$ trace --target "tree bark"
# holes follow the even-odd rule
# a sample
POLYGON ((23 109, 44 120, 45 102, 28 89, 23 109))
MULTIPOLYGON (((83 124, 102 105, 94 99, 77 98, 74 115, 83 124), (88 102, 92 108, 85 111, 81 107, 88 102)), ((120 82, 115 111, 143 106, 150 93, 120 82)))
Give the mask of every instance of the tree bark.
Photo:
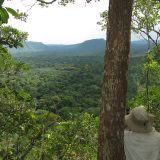
POLYGON ((104 62, 104 69, 102 91, 102 104, 100 116, 99 137, 98 157, 96 158, 99 160, 125 160, 124 145, 124 121, 125 107, 127 91, 127 78, 128 64, 130 45, 131 15, 132 17, 132 6, 133 0, 110 0, 109 3, 108 24, 107 29, 107 48, 105 53, 104 62))

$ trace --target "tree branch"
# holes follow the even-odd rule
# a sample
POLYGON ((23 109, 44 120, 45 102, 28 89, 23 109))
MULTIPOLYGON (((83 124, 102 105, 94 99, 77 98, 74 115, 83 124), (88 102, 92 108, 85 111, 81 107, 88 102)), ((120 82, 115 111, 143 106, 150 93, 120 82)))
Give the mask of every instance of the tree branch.
MULTIPOLYGON (((142 33, 146 35, 148 37, 149 37, 152 42, 157 46, 158 45, 155 40, 151 37, 151 35, 147 33, 147 32, 142 29, 137 29, 141 32, 143 32, 139 34, 145 39, 146 40, 147 40, 142 34, 142 33)), ((132 29, 134 29, 133 26, 132 29)), ((136 29, 136 28, 135 27, 135 29, 136 29)))
POLYGON ((43 0, 36 0, 39 2, 45 4, 51 4, 57 1, 58 0, 53 0, 49 2, 47 2, 43 0))
POLYGON ((45 127, 40 129, 40 132, 34 137, 32 139, 29 144, 26 148, 26 149, 22 155, 20 156, 19 160, 24 160, 28 154, 32 149, 35 145, 37 141, 41 139, 43 134, 52 126, 56 124, 56 122, 52 122, 46 126, 45 127))
POLYGON ((153 30, 159 37, 160 35, 160 31, 158 31, 154 29, 153 30))
POLYGON ((35 2, 35 3, 30 6, 30 7, 26 12, 26 13, 30 11, 36 4, 38 1, 35 2))

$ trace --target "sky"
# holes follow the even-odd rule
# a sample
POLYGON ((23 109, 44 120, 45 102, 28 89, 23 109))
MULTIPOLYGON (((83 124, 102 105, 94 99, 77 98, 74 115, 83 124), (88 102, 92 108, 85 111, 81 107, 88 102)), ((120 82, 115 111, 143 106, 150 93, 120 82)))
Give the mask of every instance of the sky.
MULTIPOLYGON (((73 44, 80 43, 86 40, 92 39, 103 38, 105 39, 106 35, 106 31, 101 31, 101 27, 97 23, 100 19, 100 13, 108 8, 108 0, 101 0, 96 2, 94 1, 90 4, 85 4, 85 0, 76 0, 77 3, 68 5, 64 7, 55 3, 54 3, 47 8, 43 8, 38 5, 36 5, 31 8, 35 1, 36 0, 18 0, 14 1, 7 1, 4 5, 15 9, 19 9, 21 11, 26 11, 28 15, 27 22, 18 21, 10 17, 9 24, 21 30, 21 31, 25 31, 29 33, 28 40, 33 41, 42 42, 46 44, 73 44)), ((137 37, 133 35, 132 40, 136 40, 137 37)))

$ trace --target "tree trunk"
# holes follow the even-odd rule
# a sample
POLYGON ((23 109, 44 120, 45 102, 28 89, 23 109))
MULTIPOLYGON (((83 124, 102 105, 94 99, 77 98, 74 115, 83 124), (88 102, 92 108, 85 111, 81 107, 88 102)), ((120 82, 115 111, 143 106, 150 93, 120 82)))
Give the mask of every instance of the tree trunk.
POLYGON ((127 91, 127 80, 128 62, 130 46, 130 30, 131 24, 132 6, 133 0, 110 0, 109 3, 108 24, 107 29, 107 47, 104 60, 104 70, 102 92, 102 104, 100 116, 99 139, 98 157, 96 158, 99 160, 125 160, 124 147, 124 122, 125 106, 127 91))

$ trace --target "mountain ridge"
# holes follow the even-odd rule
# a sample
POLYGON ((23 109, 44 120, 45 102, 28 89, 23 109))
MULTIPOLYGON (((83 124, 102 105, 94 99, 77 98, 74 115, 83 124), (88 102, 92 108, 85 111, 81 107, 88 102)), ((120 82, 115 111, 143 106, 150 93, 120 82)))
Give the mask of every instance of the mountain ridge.
MULTIPOLYGON (((15 49, 15 48, 9 50, 14 54, 12 55, 14 55, 18 56, 19 54, 22 56, 26 56, 28 52, 28 56, 32 55, 36 56, 37 55, 48 54, 52 54, 70 56, 76 56, 95 55, 103 55, 105 51, 106 45, 106 40, 102 39, 90 39, 92 40, 87 40, 83 42, 75 44, 71 44, 67 45, 63 44, 45 44, 41 42, 38 42, 28 41, 24 43, 24 47, 22 48, 15 49), (19 53, 25 53, 25 55, 23 55, 19 53)), ((134 56, 139 56, 144 55, 144 54, 147 50, 147 42, 143 40, 138 40, 140 41, 131 41, 131 55, 134 56)))

